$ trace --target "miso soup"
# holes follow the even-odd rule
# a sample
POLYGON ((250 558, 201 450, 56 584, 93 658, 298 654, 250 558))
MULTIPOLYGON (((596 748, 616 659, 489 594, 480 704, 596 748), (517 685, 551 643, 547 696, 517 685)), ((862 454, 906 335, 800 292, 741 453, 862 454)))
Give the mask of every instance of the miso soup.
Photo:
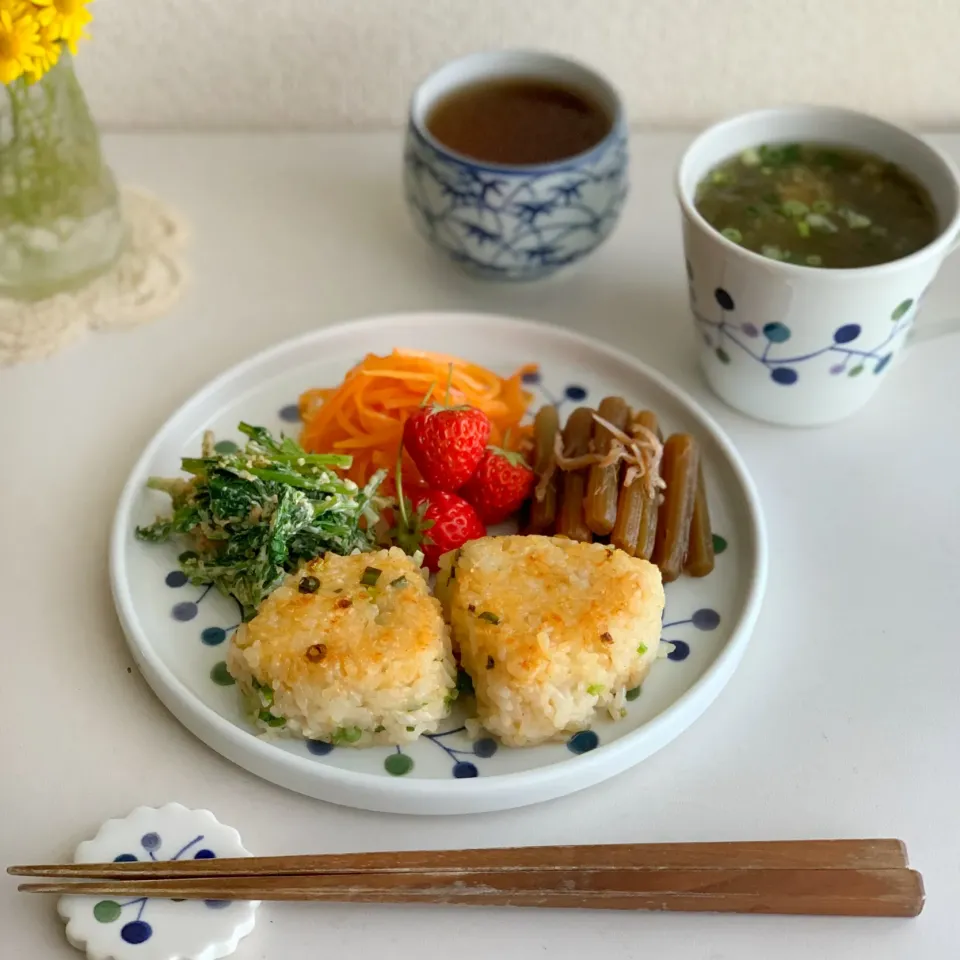
POLYGON ((702 216, 729 240, 768 258, 812 267, 833 268, 860 268, 889 262, 913 254, 934 240, 939 232, 938 218, 928 191, 916 180, 898 166, 872 154, 843 147, 805 143, 784 143, 748 149, 714 168, 698 186, 694 205, 702 216))

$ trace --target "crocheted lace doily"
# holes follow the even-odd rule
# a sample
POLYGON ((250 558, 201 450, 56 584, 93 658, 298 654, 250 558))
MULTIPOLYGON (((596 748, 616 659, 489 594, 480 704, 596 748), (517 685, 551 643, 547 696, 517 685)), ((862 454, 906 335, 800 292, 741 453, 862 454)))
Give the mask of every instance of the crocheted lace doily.
POLYGON ((128 241, 124 251, 110 270, 82 289, 33 302, 0 299, 0 365, 9 365, 42 358, 59 351, 91 330, 98 330, 136 325, 155 319, 170 309, 183 292, 185 273, 181 258, 186 239, 186 228, 180 217, 159 200, 137 190, 125 188, 122 195, 124 216, 128 230, 128 241))

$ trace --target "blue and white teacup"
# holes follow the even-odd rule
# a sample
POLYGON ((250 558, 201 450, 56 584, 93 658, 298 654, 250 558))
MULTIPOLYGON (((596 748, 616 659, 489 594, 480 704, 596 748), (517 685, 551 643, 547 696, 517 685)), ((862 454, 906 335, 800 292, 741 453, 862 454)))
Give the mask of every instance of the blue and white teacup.
POLYGON ((419 85, 411 101, 405 152, 405 196, 418 229, 435 248, 472 273, 493 279, 528 280, 542 278, 586 256, 607 238, 617 222, 627 193, 628 175, 627 131, 620 99, 611 85, 594 71, 568 59, 537 51, 499 51, 473 54, 445 65, 419 85), (609 133, 597 144, 583 153, 554 162, 534 165, 506 165, 475 161, 442 145, 427 130, 426 120, 435 104, 459 88, 498 78, 540 79, 582 91, 604 108, 613 121, 609 133))
POLYGON ((712 390, 729 405, 757 419, 782 425, 811 426, 835 422, 859 410, 875 393, 898 355, 909 342, 956 328, 957 323, 922 324, 913 332, 914 317, 924 294, 960 235, 960 173, 954 163, 926 142, 896 126, 859 112, 827 107, 792 107, 757 111, 719 123, 699 135, 682 158, 677 176, 690 300, 696 326, 702 368, 712 390), (728 240, 700 215, 694 203, 697 186, 714 167, 749 148, 786 141, 834 144, 876 154, 909 172, 928 189, 940 223, 936 240, 909 256, 874 266, 851 269, 814 268, 765 258, 728 240))

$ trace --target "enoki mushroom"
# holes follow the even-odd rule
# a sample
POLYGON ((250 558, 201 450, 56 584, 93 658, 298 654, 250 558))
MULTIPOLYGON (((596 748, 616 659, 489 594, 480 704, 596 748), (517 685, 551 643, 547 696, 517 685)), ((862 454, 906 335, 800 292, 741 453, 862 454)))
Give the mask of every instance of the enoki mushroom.
POLYGON ((569 458, 564 455, 562 435, 558 433, 555 440, 555 453, 554 462, 540 478, 534 492, 535 499, 542 502, 556 468, 566 472, 582 469, 596 465, 603 467, 612 466, 622 461, 627 464, 622 485, 628 486, 641 476, 645 481, 645 491, 650 498, 658 497, 665 484, 659 471, 664 447, 656 435, 637 421, 631 424, 631 435, 625 432, 594 412, 592 419, 610 432, 614 439, 607 454, 591 453, 569 458))

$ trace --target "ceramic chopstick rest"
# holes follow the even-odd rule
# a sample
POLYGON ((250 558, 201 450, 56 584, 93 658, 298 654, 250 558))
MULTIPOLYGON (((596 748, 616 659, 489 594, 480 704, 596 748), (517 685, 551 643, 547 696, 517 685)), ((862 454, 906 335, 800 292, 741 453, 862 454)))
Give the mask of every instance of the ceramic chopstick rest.
MULTIPOLYGON (((65 895, 58 900, 58 912, 65 922, 67 940, 93 960, 213 960, 233 954, 242 938, 253 930, 259 901, 171 900, 136 898, 123 900, 107 897, 65 895)), ((250 856, 236 830, 222 824, 208 810, 192 810, 175 803, 156 808, 140 807, 124 818, 106 821, 94 838, 78 845, 73 861, 95 863, 140 860, 156 861, 250 856)))

